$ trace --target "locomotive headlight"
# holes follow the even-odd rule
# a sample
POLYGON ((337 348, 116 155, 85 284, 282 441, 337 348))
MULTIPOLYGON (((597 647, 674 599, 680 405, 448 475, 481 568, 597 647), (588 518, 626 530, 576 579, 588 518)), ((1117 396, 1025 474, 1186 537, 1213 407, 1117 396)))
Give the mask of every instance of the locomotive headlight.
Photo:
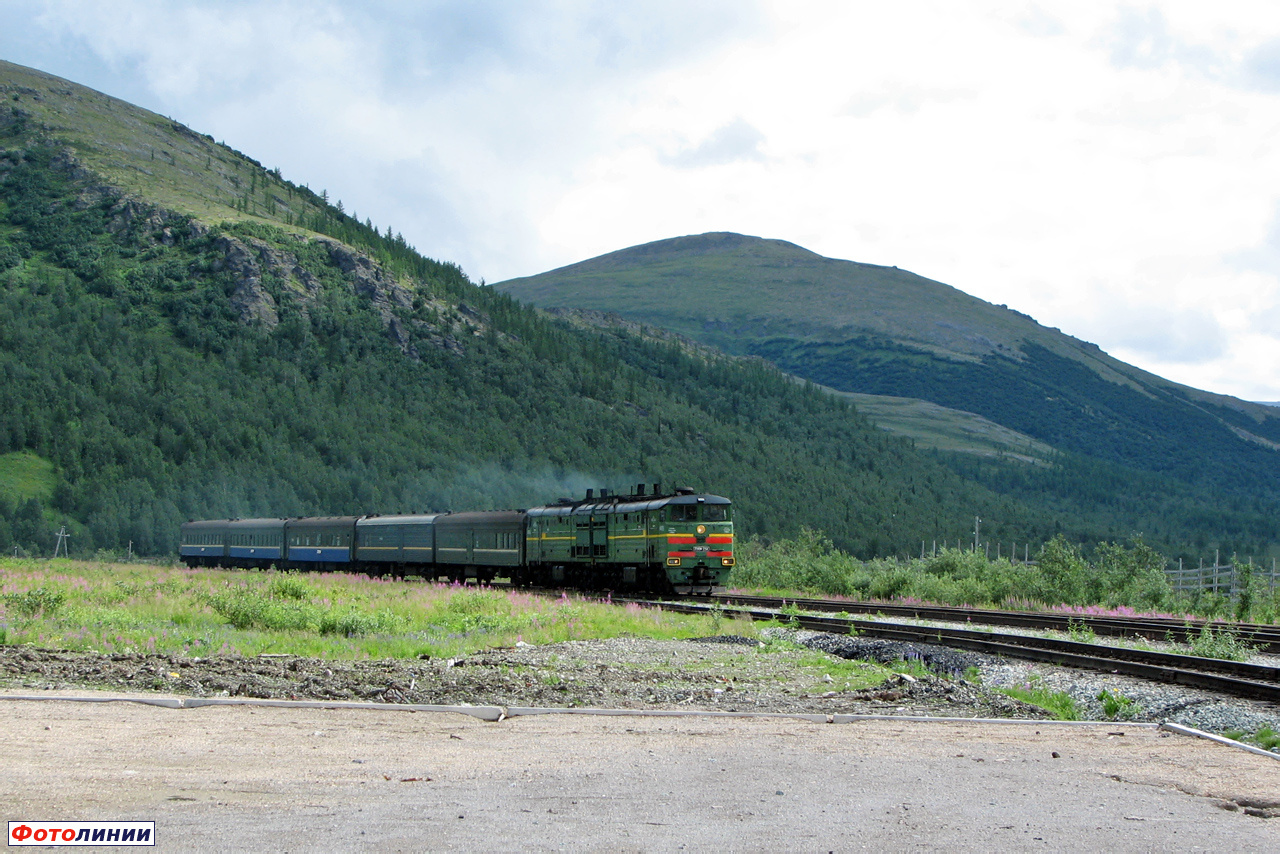
POLYGON ((735 565, 735 560, 731 556, 726 558, 722 558, 722 566, 726 567, 730 567, 735 565))
POLYGON ((696 529, 697 534, 701 535, 706 533, 706 525, 698 525, 696 529))

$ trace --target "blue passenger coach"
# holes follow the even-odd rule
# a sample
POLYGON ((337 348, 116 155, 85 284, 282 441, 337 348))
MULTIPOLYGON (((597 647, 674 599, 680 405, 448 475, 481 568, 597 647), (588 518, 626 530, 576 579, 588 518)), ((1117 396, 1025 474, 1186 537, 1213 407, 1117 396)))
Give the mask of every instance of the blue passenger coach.
POLYGON ((181 560, 190 567, 203 566, 224 566, 226 559, 226 548, 227 526, 231 520, 203 520, 184 523, 181 528, 180 547, 179 553, 181 560))
POLYGON ((352 562, 352 548, 355 541, 356 522, 358 517, 353 516, 289 519, 284 522, 284 538, 286 543, 285 566, 291 568, 321 570, 349 569, 352 562))
POLYGON ((228 565, 251 567, 266 562, 275 563, 281 561, 283 554, 285 519, 243 519, 231 520, 226 523, 226 541, 228 565))

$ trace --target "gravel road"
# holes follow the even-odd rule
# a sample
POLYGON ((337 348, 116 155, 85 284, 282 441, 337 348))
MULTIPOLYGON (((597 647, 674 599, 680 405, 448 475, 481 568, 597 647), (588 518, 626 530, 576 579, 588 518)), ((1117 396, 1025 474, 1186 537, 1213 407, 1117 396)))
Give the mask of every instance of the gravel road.
POLYGON ((1097 674, 1006 661, 942 648, 773 629, 765 642, 728 637, 692 641, 598 640, 494 650, 453 660, 335 662, 289 656, 185 658, 149 655, 106 655, 0 646, 0 694, 248 697, 445 705, 887 715, 890 719, 833 725, 788 719, 544 716, 485 723, 465 716, 365 709, 223 707, 176 710, 118 703, 3 702, 0 751, 7 759, 0 808, 10 820, 155 820, 159 850, 621 850, 957 850, 1054 849, 1270 851, 1280 844, 1280 761, 1123 722, 1076 728, 1049 722, 998 725, 919 722, 904 717, 1037 718, 1045 714, 988 686, 1040 680, 1088 700, 1104 685, 1138 698, 1140 719, 1161 715, 1219 729, 1280 719, 1275 709, 1097 674), (935 669, 861 684, 859 659, 892 662, 905 658, 935 669))
POLYGON ((1132 725, 1071 726, 1045 722, 1000 725, 891 719, 832 725, 793 719, 544 715, 486 723, 464 715, 382 710, 228 707, 175 710, 128 703, 0 702, 0 754, 6 758, 0 809, 9 820, 153 820, 159 851, 851 851, 1157 850, 1259 852, 1280 850, 1280 790, 1280 761, 1192 738, 1132 725))

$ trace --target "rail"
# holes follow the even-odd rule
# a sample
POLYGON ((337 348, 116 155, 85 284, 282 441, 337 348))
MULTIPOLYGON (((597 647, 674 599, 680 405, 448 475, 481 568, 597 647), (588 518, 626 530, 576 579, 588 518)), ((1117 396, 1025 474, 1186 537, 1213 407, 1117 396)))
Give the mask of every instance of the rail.
MULTIPOLYGON (((1276 702, 1280 700, 1280 668, 1120 647, 975 630, 924 626, 855 619, 847 616, 819 616, 811 614, 783 613, 778 609, 736 608, 733 613, 755 620, 785 620, 800 628, 838 634, 856 633, 864 636, 903 641, 935 644, 989 654, 1118 673, 1164 682, 1175 683, 1231 695, 1276 702)), ((627 601, 687 614, 700 614, 723 608, 721 604, 660 601, 614 598, 616 602, 627 601)))
POLYGON ((874 614, 951 622, 1062 631, 1087 630, 1099 635, 1146 638, 1155 640, 1189 642, 1206 628, 1237 631, 1240 638, 1264 652, 1280 652, 1280 627, 1245 623, 1222 623, 1204 620, 1133 616, 1129 617, 1030 611, 1005 611, 964 607, 796 598, 763 597, 740 594, 716 594, 710 600, 723 605, 739 604, 750 607, 777 608, 786 603, 805 610, 829 613, 874 614))

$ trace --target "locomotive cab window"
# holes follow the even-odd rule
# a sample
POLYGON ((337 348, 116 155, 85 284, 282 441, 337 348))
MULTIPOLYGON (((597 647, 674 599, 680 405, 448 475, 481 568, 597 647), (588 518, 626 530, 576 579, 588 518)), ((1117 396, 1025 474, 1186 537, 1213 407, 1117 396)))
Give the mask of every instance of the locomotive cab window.
POLYGON ((693 504, 675 505, 670 507, 670 520, 674 522, 691 522, 697 520, 697 505, 693 504))
POLYGON ((728 521, 729 517, 729 505, 716 505, 708 504, 703 506, 702 520, 709 522, 719 522, 728 521))

